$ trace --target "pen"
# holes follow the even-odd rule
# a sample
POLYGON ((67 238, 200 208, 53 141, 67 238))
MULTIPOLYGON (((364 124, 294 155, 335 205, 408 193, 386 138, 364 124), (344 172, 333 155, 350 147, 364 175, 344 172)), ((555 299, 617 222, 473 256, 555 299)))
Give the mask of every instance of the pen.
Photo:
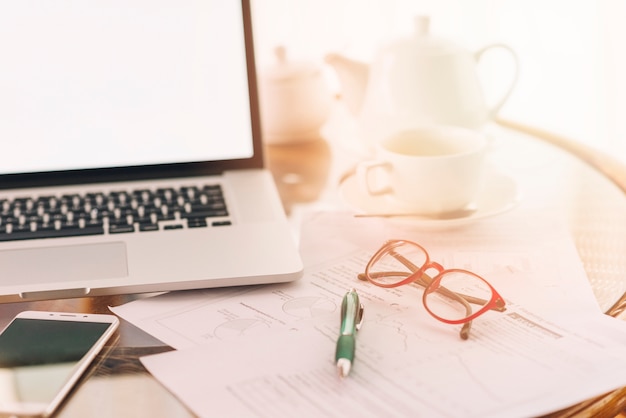
POLYGON ((355 289, 350 289, 344 297, 342 302, 341 317, 340 334, 337 343, 335 358, 338 371, 341 377, 345 377, 349 374, 354 358, 356 343, 356 332, 360 329, 363 318, 363 306, 360 302, 359 297, 355 289))

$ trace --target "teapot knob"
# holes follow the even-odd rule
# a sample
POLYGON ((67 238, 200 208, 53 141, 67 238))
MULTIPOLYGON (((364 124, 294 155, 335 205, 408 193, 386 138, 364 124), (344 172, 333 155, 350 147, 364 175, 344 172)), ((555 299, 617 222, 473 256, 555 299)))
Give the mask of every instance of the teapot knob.
POLYGON ((430 27, 430 20, 429 16, 419 15, 414 18, 415 32, 418 37, 424 37, 428 36, 430 27))

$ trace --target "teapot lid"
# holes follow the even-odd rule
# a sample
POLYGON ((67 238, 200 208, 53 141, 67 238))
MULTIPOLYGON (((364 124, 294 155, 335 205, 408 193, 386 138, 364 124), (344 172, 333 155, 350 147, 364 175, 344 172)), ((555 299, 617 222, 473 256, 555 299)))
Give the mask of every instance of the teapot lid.
POLYGON ((288 61, 285 46, 279 46, 274 49, 274 51, 276 58, 276 63, 266 71, 265 75, 269 80, 276 81, 284 81, 295 80, 303 78, 307 78, 316 75, 319 71, 317 67, 312 63, 301 61, 288 61))

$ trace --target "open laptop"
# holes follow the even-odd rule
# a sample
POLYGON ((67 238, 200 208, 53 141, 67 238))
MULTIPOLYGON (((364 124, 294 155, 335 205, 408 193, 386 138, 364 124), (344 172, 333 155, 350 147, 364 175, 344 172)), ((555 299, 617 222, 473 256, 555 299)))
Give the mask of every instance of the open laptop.
POLYGON ((17 0, 0 3, 0 263, 0 302, 216 287, 292 281, 302 276, 302 263, 270 173, 264 167, 260 132, 249 1, 195 0, 104 0, 27 2, 17 0))

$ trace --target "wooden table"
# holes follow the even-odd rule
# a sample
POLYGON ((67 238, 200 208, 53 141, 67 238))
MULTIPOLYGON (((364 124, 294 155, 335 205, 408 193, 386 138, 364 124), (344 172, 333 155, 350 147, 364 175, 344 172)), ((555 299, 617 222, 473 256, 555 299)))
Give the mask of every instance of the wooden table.
MULTIPOLYGON (((502 165, 513 174, 520 184, 537 202, 560 210, 570 227, 574 241, 601 309, 615 315, 620 315, 626 303, 615 304, 626 291, 626 167, 615 160, 594 150, 555 135, 501 119, 497 146, 502 165)), ((117 338, 80 383, 58 414, 62 417, 186 417, 194 415, 144 370, 138 360, 140 356, 172 349, 123 320, 117 338)), ((298 144, 266 147, 269 166, 274 176, 286 210, 293 215, 302 207, 313 206, 324 208, 343 204, 337 194, 338 184, 347 170, 361 157, 340 137, 328 137, 298 144)), ((122 296, 5 304, 0 305, 0 325, 4 326, 16 313, 27 309, 108 313, 108 306, 118 305, 148 295, 126 295, 122 296)), ((551 415, 555 417, 576 416, 617 416, 626 406, 626 388, 551 415)))

